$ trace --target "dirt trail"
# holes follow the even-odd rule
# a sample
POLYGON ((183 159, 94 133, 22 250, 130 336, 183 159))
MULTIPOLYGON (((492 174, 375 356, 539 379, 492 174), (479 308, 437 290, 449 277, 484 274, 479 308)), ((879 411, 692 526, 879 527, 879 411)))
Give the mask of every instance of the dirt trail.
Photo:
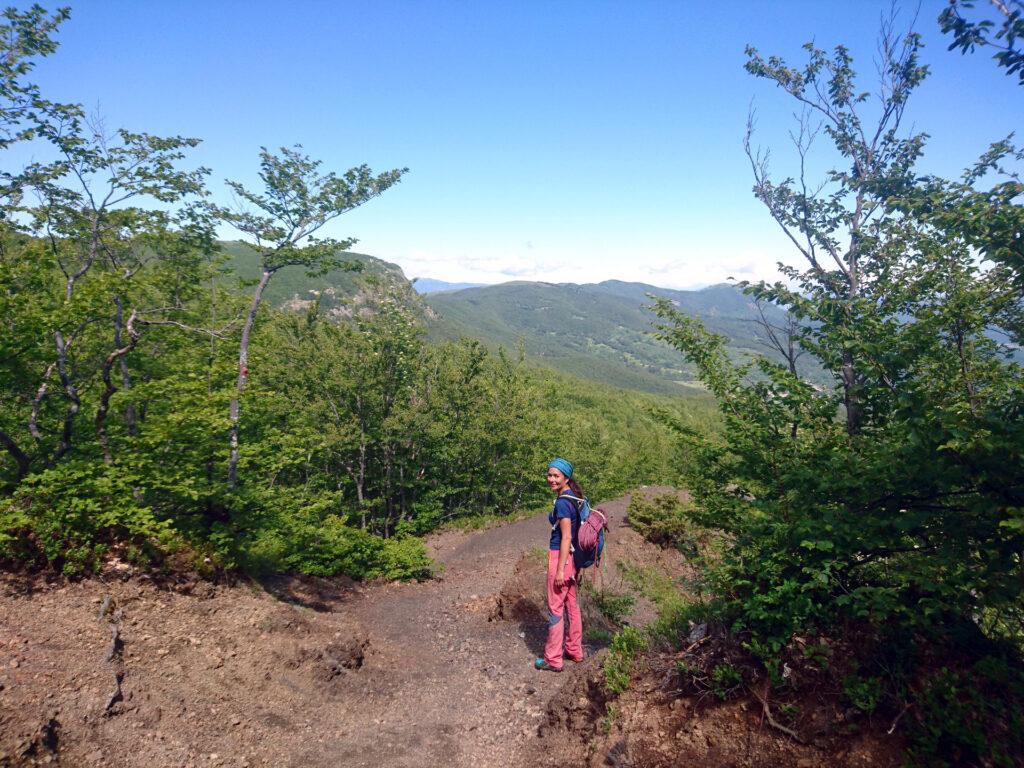
MULTIPOLYGON (((264 586, 219 587, 198 583, 174 592, 159 588, 119 565, 100 580, 42 588, 26 594, 23 584, 0 582, 6 594, 0 598, 0 766, 41 764, 124 766, 390 766, 511 766, 536 764, 535 750, 552 701, 598 669, 600 653, 561 675, 534 671, 530 663, 542 648, 544 634, 542 550, 547 538, 547 520, 541 516, 478 532, 446 532, 430 539, 431 552, 444 569, 439 579, 419 584, 344 585, 332 580, 280 580, 264 586)), ((633 533, 620 525, 629 497, 602 505, 612 517, 611 553, 645 547, 633 533)), ((662 557, 652 548, 631 557, 662 557)))

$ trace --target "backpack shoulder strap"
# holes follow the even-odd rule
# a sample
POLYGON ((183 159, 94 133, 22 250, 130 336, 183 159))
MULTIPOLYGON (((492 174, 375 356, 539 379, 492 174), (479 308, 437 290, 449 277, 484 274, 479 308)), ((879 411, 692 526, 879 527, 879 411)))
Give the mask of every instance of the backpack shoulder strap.
MULTIPOLYGON (((558 496, 555 501, 556 505, 559 499, 567 499, 573 502, 578 516, 582 508, 584 500, 571 494, 566 493, 558 496)), ((555 522, 552 526, 552 530, 555 530, 558 526, 558 521, 557 518, 555 522)))

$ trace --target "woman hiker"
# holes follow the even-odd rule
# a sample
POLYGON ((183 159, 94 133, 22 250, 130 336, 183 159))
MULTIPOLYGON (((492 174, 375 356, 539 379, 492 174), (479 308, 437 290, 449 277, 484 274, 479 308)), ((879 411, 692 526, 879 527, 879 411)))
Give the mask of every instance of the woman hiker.
POLYGON ((583 661, 582 624, 578 601, 576 575, 571 548, 580 523, 576 499, 584 499, 583 490, 573 477, 573 465, 563 458, 555 458, 548 466, 546 481, 557 498, 548 519, 551 525, 547 572, 548 634, 543 657, 535 660, 536 669, 560 672, 563 666, 563 639, 565 657, 574 662, 583 661), (566 634, 563 613, 567 614, 568 630, 566 634))

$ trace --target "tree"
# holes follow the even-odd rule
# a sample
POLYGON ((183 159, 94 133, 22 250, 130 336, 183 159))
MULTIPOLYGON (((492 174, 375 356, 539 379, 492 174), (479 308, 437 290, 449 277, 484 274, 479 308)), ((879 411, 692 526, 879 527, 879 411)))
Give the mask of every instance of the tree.
POLYGON ((793 304, 801 316, 814 305, 799 300, 800 293, 816 297, 822 309, 838 315, 842 323, 822 325, 839 336, 819 341, 820 355, 836 349, 842 361, 837 371, 843 387, 847 429, 852 433, 859 431, 863 420, 864 365, 853 346, 834 343, 850 333, 865 312, 870 314, 869 273, 882 243, 879 226, 887 198, 911 185, 913 164, 918 159, 925 137, 922 133, 901 138, 899 130, 907 99, 928 73, 917 60, 922 41, 915 33, 898 40, 890 23, 884 28, 880 40, 881 63, 880 102, 873 120, 864 114, 871 94, 858 90, 849 50, 838 45, 832 56, 808 43, 809 63, 802 69, 793 69, 776 57, 765 59, 753 48, 748 48, 747 72, 776 83, 803 107, 799 132, 794 139, 800 166, 799 176, 774 183, 769 176, 768 155, 752 148, 753 119, 749 120, 745 146, 755 177, 754 192, 810 267, 805 271, 780 266, 782 272, 799 286, 797 293, 780 284, 760 287, 759 296, 793 304), (805 176, 807 154, 821 126, 841 157, 850 163, 849 167, 831 171, 824 182, 814 187, 805 176))
MULTIPOLYGON (((25 80, 33 69, 35 58, 50 55, 56 51, 57 45, 52 35, 61 24, 68 19, 70 12, 66 7, 49 16, 44 9, 35 6, 26 12, 20 12, 14 8, 6 8, 2 15, 4 23, 0 25, 0 152, 18 142, 31 139, 38 125, 38 114, 51 112, 59 107, 43 99, 37 86, 25 80)), ((0 239, 6 240, 9 230, 8 216, 12 213, 12 206, 20 197, 20 186, 11 170, 2 170, 0 174, 0 239)), ((27 474, 32 460, 29 453, 8 429, 9 425, 0 423, 0 444, 16 464, 16 476, 19 480, 27 474)), ((6 353, 4 342, 0 342, 0 353, 6 353)))
POLYGON ((238 479, 238 447, 239 401, 249 376, 248 365, 250 337, 266 286, 277 271, 288 266, 303 266, 312 277, 340 267, 354 268, 343 260, 342 253, 358 241, 351 239, 316 238, 315 234, 330 221, 378 196, 398 182, 407 169, 397 169, 374 175, 366 165, 353 167, 340 176, 331 171, 323 175, 319 169, 322 162, 313 160, 296 148, 282 148, 276 156, 265 148, 261 148, 259 176, 263 184, 263 194, 248 190, 241 183, 229 181, 228 185, 239 198, 252 208, 238 210, 220 209, 221 216, 250 238, 260 254, 261 277, 255 289, 240 339, 236 393, 230 404, 230 434, 229 483, 234 488, 238 479))
MULTIPOLYGON (((23 13, 12 7, 4 9, 0 26, 0 150, 6 149, 17 142, 31 139, 40 125, 50 116, 79 111, 77 105, 59 105, 43 98, 38 87, 26 80, 34 67, 34 59, 54 54, 58 45, 51 35, 70 17, 70 8, 60 8, 51 16, 37 4, 23 13)), ((2 176, 9 181, 11 177, 7 171, 2 176)))
POLYGON ((1019 340, 1021 192, 1011 166, 1020 156, 1008 142, 999 142, 956 181, 920 176, 914 165, 925 144, 922 133, 901 137, 898 128, 907 99, 928 70, 916 60, 920 42, 915 34, 896 44, 888 28, 882 35, 881 88, 870 129, 864 114, 870 97, 857 86, 851 56, 840 46, 830 55, 808 44, 808 65, 799 69, 750 49, 749 72, 776 84, 806 109, 794 134, 798 172, 782 182, 770 181, 766 155, 747 148, 754 174, 754 192, 793 243, 805 269, 781 267, 789 282, 746 284, 754 298, 778 304, 798 319, 797 342, 835 378, 835 386, 819 392, 792 369, 764 359, 745 367, 731 363, 722 340, 662 300, 663 338, 684 353, 718 401, 725 421, 721 440, 689 437, 695 462, 689 473, 702 523, 727 533, 725 555, 708 567, 716 597, 710 610, 775 674, 798 636, 836 637, 855 628, 865 640, 857 664, 874 676, 901 675, 907 687, 893 686, 884 694, 897 710, 916 700, 915 745, 937 735, 957 745, 957 764, 1019 763, 1024 745, 1012 732, 1024 706, 1004 671, 1019 665, 1024 634, 1024 567, 1019 556, 1024 546, 1024 380, 1012 343, 1019 340), (957 668, 950 679, 972 691, 999 685, 1006 707, 956 722, 935 703, 946 696, 910 650, 917 646, 957 668), (810 116, 816 114, 832 144, 835 167, 819 185, 802 173, 816 128, 810 116), (880 663, 877 648, 903 648, 897 672, 880 663), (981 182, 1003 170, 1008 178, 987 191, 981 182))
MULTIPOLYGON (((66 402, 61 436, 54 453, 44 461, 52 465, 71 450, 75 421, 81 409, 80 384, 73 372, 69 358, 84 336, 94 333, 97 322, 111 322, 113 349, 102 367, 102 377, 108 390, 95 424, 109 462, 111 458, 105 432, 106 406, 114 387, 109 376, 112 365, 119 364, 123 389, 130 389, 132 384, 125 356, 136 346, 142 327, 156 323, 171 323, 181 304, 145 306, 128 311, 132 322, 125 339, 126 302, 138 273, 158 263, 179 236, 167 234, 173 229, 210 225, 191 208, 178 213, 138 207, 149 202, 173 205, 204 194, 203 180, 207 169, 183 170, 178 167, 186 148, 194 147, 199 141, 180 137, 163 138, 120 130, 111 138, 100 126, 73 118, 56 126, 44 125, 39 132, 60 153, 57 161, 28 166, 21 182, 38 197, 39 204, 15 209, 29 216, 28 231, 46 246, 48 264, 55 266, 63 277, 63 298, 53 309, 52 325, 53 355, 37 385, 27 429, 39 445, 44 440, 38 421, 43 404, 50 396, 54 375, 66 402), (103 278, 91 281, 83 294, 76 289, 97 270, 103 278)), ((130 409, 126 415, 129 429, 134 429, 134 416, 130 409)))
POLYGON ((1006 75, 1018 74, 1018 83, 1024 84, 1024 51, 1020 47, 1020 40, 1024 38, 1024 2, 1020 0, 991 0, 991 5, 1001 17, 997 30, 995 21, 986 18, 971 20, 964 15, 963 11, 973 11, 976 5, 975 0, 950 0, 949 5, 940 13, 939 22, 943 33, 952 33, 953 41, 949 46, 949 50, 959 48, 963 54, 973 51, 976 46, 995 48, 996 52, 993 56, 998 66, 1006 69, 1006 75))

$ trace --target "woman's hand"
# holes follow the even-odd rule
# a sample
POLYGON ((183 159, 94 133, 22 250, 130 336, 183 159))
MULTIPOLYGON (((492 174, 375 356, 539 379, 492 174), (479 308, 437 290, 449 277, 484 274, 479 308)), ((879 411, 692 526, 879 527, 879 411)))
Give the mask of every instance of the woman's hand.
POLYGON ((554 584, 556 588, 560 589, 564 587, 566 583, 566 581, 561 573, 557 573, 555 577, 554 584))

